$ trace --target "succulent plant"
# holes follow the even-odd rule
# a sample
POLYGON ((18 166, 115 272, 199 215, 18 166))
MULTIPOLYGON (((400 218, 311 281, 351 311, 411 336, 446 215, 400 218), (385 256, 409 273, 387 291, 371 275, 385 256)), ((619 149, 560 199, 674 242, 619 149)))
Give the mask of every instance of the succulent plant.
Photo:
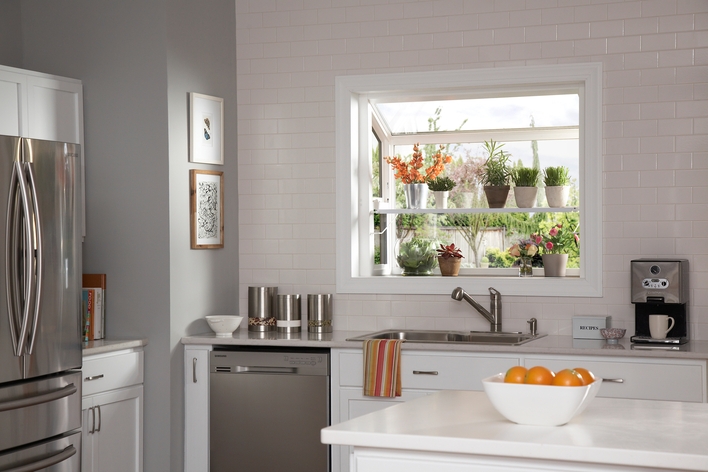
POLYGON ((436 249, 438 257, 449 258, 464 258, 461 252, 461 250, 453 243, 449 245, 440 244, 440 248, 436 249))
POLYGON ((448 177, 436 177, 438 178, 428 180, 427 185, 428 183, 428 188, 432 191, 449 191, 453 189, 456 185, 454 181, 448 177))

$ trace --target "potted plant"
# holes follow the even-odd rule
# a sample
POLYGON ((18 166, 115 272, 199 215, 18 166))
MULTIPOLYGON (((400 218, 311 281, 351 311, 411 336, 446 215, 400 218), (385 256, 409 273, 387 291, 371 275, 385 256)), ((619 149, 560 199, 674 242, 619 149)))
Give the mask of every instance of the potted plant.
POLYGON ((537 186, 540 175, 540 170, 536 168, 531 168, 522 166, 512 170, 511 178, 514 184, 514 197, 518 208, 534 208, 536 201, 538 188, 537 186))
POLYGON ((532 261, 533 257, 538 253, 538 244, 541 244, 536 239, 536 235, 532 235, 530 239, 522 239, 517 243, 512 246, 509 250, 510 255, 517 258, 515 265, 518 265, 519 269, 519 277, 529 277, 533 276, 532 261))
POLYGON ((542 236, 538 235, 532 235, 532 239, 538 244, 542 244, 544 253, 542 257, 544 268, 544 276, 549 277, 565 277, 568 257, 567 251, 570 246, 579 244, 579 234, 575 231, 571 231, 565 228, 562 224, 558 223, 551 228, 546 235, 542 236))
POLYGON ((489 268, 490 263, 490 259, 486 256, 483 256, 480 260, 480 267, 483 268, 489 268))
POLYGON ((438 261, 441 273, 444 276, 458 276, 461 264, 461 260, 464 256, 462 254, 460 249, 456 247, 454 243, 448 245, 440 244, 440 248, 437 249, 438 261))
POLYGON ((428 191, 427 180, 435 178, 443 172, 446 164, 452 163, 452 157, 448 155, 443 155, 444 146, 441 145, 437 152, 432 157, 432 164, 421 172, 424 165, 423 153, 419 149, 419 142, 413 146, 413 152, 411 160, 408 162, 403 161, 400 157, 385 157, 384 160, 395 169, 394 177, 401 180, 403 184, 407 207, 414 209, 424 209, 427 205, 428 191))
POLYGON ((421 238, 413 238, 411 241, 400 242, 398 254, 396 258, 403 275, 431 275, 433 270, 437 264, 435 245, 433 241, 421 238))
POLYGON ((446 209, 450 191, 455 187, 456 183, 448 177, 439 177, 428 180, 428 188, 434 193, 435 203, 437 209, 446 209))
POLYGON ((509 183, 511 175, 511 170, 509 164, 509 159, 510 155, 501 149, 504 145, 492 140, 488 142, 485 141, 484 146, 488 154, 488 157, 484 165, 483 182, 485 194, 490 208, 502 208, 505 206, 509 191, 509 183))
POLYGON ((544 169, 544 178, 545 192, 549 207, 557 208, 558 207, 565 207, 569 194, 569 186, 570 180, 568 167, 563 166, 556 167, 548 167, 544 169))

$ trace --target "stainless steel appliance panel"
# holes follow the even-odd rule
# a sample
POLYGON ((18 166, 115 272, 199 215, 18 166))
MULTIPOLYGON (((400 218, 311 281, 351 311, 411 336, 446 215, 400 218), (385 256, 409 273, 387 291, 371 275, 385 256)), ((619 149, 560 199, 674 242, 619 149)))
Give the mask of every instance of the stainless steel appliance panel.
POLYGON ((0 386, 0 451, 12 448, 61 434, 81 427, 81 373, 77 371, 47 377, 40 380, 28 380, 0 386))
POLYGON ((22 472, 40 471, 49 472, 76 472, 81 470, 81 432, 75 432, 70 434, 33 444, 27 447, 16 449, 0 455, 0 470, 22 472))
POLYGON ((273 352, 235 352, 213 351, 212 355, 210 381, 210 472, 231 472, 237 467, 240 472, 328 472, 330 463, 329 447, 320 442, 320 430, 329 425, 329 353, 273 352))

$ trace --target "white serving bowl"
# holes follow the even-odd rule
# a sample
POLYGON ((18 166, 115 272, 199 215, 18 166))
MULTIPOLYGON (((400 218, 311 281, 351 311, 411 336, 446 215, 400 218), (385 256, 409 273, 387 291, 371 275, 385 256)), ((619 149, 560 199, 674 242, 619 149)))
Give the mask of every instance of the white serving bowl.
POLYGON ((602 379, 596 377, 595 381, 589 385, 575 387, 504 383, 505 374, 501 373, 482 380, 483 385, 489 399, 498 412, 511 421, 519 424, 528 425, 557 426, 565 424, 582 412, 596 395, 602 383, 602 379))
POLYGON ((242 316, 230 315, 209 315, 205 317, 211 329, 215 332, 217 337, 230 337, 234 331, 238 328, 243 318, 242 316))

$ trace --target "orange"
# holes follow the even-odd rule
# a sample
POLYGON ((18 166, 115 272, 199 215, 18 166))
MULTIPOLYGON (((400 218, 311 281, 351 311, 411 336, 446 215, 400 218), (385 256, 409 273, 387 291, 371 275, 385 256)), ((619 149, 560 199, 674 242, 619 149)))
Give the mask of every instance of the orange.
POLYGON ((585 386, 583 378, 580 373, 572 369, 565 369, 558 372, 553 379, 552 385, 557 386, 585 386))
POLYGON ((524 366, 514 366, 507 370, 504 379, 504 383, 524 383, 524 381, 527 370, 524 366))
POLYGON ((595 381, 595 377, 593 373, 588 370, 584 368, 576 368, 578 367, 574 368, 575 371, 580 374, 584 381, 584 385, 588 385, 595 381))
POLYGON ((548 369, 542 366, 536 366, 529 368, 526 374, 524 383, 528 384, 551 385, 555 374, 548 369))

